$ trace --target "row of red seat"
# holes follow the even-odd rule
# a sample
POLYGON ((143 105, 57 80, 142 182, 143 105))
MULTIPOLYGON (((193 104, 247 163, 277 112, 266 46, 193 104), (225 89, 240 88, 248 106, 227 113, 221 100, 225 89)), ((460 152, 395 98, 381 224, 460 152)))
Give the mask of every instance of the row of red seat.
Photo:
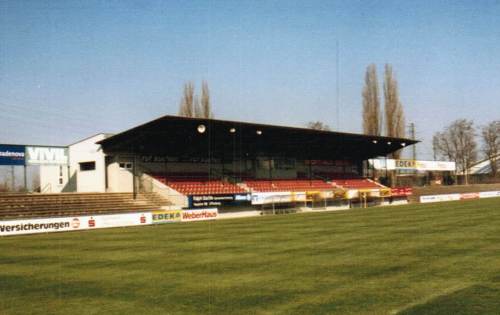
MULTIPOLYGON (((257 180, 247 180, 243 183, 248 187, 250 191, 259 192, 288 191, 332 190, 333 188, 338 186, 347 189, 371 189, 382 188, 383 186, 364 178, 356 178, 354 179, 340 179, 334 180, 330 183, 321 180, 289 179, 257 180)), ((210 180, 207 178, 187 178, 183 179, 179 177, 172 178, 159 175, 154 175, 153 177, 177 191, 185 195, 232 194, 247 193, 248 191, 235 184, 220 180, 210 180)))
POLYGON ((187 195, 211 195, 232 194, 247 193, 244 189, 234 184, 228 182, 224 182, 220 180, 211 180, 199 178, 195 179, 184 180, 179 178, 166 178, 165 176, 155 175, 154 178, 182 194, 187 195))

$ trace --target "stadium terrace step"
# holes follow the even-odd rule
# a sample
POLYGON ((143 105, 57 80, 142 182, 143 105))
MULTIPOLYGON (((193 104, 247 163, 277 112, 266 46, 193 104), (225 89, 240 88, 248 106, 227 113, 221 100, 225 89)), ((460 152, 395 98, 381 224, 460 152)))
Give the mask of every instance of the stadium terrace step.
POLYGON ((69 215, 85 215, 145 211, 152 211, 166 205, 172 205, 169 201, 164 198, 152 193, 146 194, 139 194, 135 200, 132 193, 63 193, 61 194, 0 194, 0 220, 5 219, 35 217, 64 216, 69 215))

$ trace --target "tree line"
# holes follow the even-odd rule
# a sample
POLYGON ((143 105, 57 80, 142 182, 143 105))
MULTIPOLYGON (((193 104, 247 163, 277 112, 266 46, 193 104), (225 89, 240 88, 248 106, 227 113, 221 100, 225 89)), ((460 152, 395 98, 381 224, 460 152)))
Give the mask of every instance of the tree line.
POLYGON ((443 131, 435 133, 432 140, 434 156, 434 159, 443 158, 455 162, 457 166, 457 171, 465 175, 465 180, 468 184, 468 169, 472 166, 480 159, 489 160, 491 167, 491 175, 495 177, 498 173, 498 169, 496 160, 500 154, 500 120, 496 120, 482 126, 476 127, 472 120, 462 119, 458 119, 445 127, 443 131), (478 135, 482 143, 480 148, 477 141, 478 135))
MULTIPOLYGON (((476 128, 472 120, 459 119, 445 127, 443 131, 435 133, 432 140, 434 159, 443 158, 456 163, 458 172, 467 176, 467 170, 481 157, 490 161, 493 176, 497 175, 499 170, 495 161, 500 154, 500 120, 493 121, 483 126, 476 128), (477 139, 478 135, 481 139, 482 144, 479 149, 477 139)), ((383 88, 384 102, 384 108, 381 110, 381 105, 377 72, 375 64, 371 64, 367 67, 364 79, 365 83, 362 92, 362 122, 364 134, 378 136, 396 137, 401 138, 405 137, 405 118, 402 104, 399 98, 398 83, 390 64, 385 65, 383 88)), ((214 118, 208 85, 206 81, 202 81, 201 96, 195 95, 195 87, 192 81, 185 82, 179 108, 179 116, 199 118, 214 118)), ((306 126, 312 129, 330 131, 330 126, 320 121, 311 121, 306 126)), ((400 158, 401 150, 397 150, 391 157, 396 159, 400 158)))

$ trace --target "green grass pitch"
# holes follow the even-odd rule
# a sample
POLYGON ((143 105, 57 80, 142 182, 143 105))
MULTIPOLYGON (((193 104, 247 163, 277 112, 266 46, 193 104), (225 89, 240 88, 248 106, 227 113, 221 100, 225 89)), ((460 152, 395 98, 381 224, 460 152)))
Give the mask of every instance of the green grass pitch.
POLYGON ((0 314, 312 314, 500 314, 500 198, 473 201, 372 208, 364 210, 314 213, 156 226, 0 238, 0 314))

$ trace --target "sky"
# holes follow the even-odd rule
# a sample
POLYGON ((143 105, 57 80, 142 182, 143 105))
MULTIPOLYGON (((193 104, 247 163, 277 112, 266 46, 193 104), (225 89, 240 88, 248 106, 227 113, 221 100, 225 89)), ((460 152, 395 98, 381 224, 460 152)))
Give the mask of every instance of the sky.
POLYGON ((500 118, 500 1, 176 1, 19 1, 0 0, 0 143, 66 145, 100 132, 118 132, 167 114, 177 114, 183 83, 193 80, 199 92, 202 80, 208 81, 215 118, 304 127, 308 121, 321 120, 337 131, 361 132, 361 95, 366 67, 372 63, 376 64, 381 85, 385 63, 392 63, 399 85, 400 97, 408 123, 414 122, 419 140, 418 159, 432 159, 431 136, 456 119, 469 118, 478 126, 500 118))

